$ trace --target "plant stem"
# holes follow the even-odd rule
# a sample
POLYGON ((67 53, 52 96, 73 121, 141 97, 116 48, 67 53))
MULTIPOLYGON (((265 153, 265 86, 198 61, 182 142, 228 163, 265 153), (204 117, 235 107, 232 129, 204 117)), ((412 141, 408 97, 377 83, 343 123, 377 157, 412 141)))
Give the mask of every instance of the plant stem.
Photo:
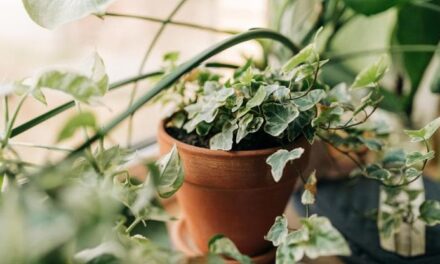
POLYGON ((429 45, 421 44, 419 45, 402 45, 392 46, 384 48, 356 51, 344 53, 340 53, 340 54, 332 52, 325 54, 325 58, 326 57, 330 59, 329 63, 333 63, 344 60, 351 59, 368 55, 377 54, 388 53, 386 52, 395 53, 412 53, 410 52, 419 53, 434 53, 438 49, 438 45, 429 45))
MULTIPOLYGON (((181 0, 164 21, 163 21, 159 29, 154 36, 151 42, 148 46, 146 51, 144 55, 138 70, 139 75, 142 71, 151 53, 168 23, 174 16, 187 0, 181 0)), ((134 111, 130 116, 128 120, 127 142, 127 146, 130 147, 132 142, 132 135, 133 123, 134 111)), ((138 84, 139 83, 135 82, 132 90, 131 90, 129 102, 128 107, 130 108, 134 101, 137 92, 138 84)))
POLYGON ((134 102, 132 106, 117 116, 105 126, 98 130, 97 133, 71 153, 67 158, 75 156, 101 137, 105 135, 133 113, 136 111, 160 92, 170 86, 182 76, 213 56, 231 47, 243 42, 260 38, 276 40, 282 44, 293 53, 297 53, 298 49, 288 38, 274 31, 263 29, 253 29, 248 31, 231 37, 210 47, 188 61, 182 64, 165 76, 154 86, 150 89, 142 96, 134 102))
POLYGON ((13 142, 9 142, 9 145, 13 146, 22 147, 36 148, 52 150, 60 151, 69 152, 73 151, 73 149, 60 147, 56 146, 44 145, 35 144, 26 142, 19 142, 15 141, 13 142))
POLYGON ((13 114, 11 119, 9 121, 6 128, 5 137, 2 142, 1 145, 2 150, 5 146, 7 146, 9 139, 11 135, 13 126, 20 110, 27 98, 27 94, 26 94, 22 96, 13 114))
POLYGON ((104 14, 104 16, 130 18, 144 20, 157 23, 163 23, 161 24, 167 23, 171 25, 179 26, 196 29, 210 32, 215 33, 231 34, 235 34, 241 31, 235 30, 220 29, 212 27, 196 24, 186 22, 176 21, 169 19, 168 21, 148 16, 143 16, 128 14, 124 14, 108 12, 104 14))
POLYGON ((9 120, 9 102, 8 102, 9 100, 7 95, 5 95, 4 98, 4 106, 3 104, 4 110, 4 126, 5 130, 6 130, 9 120))
POLYGON ((141 218, 137 218, 129 225, 131 226, 127 227, 126 232, 129 233, 143 220, 141 218))

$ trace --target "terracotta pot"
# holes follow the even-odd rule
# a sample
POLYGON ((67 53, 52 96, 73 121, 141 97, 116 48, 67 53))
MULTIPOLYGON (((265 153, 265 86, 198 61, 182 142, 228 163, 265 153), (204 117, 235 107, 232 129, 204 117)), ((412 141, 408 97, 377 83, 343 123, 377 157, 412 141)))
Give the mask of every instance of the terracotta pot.
POLYGON ((220 151, 188 145, 173 138, 165 130, 161 122, 158 133, 158 139, 161 155, 169 152, 174 144, 176 145, 183 164, 185 175, 185 182, 177 194, 177 198, 187 225, 189 233, 198 247, 203 252, 208 252, 208 242, 214 234, 223 234, 233 241, 242 253, 252 256, 258 255, 267 251, 271 244, 263 239, 274 222, 275 217, 282 214, 298 177, 297 172, 304 169, 307 165, 310 147, 305 139, 301 139, 291 147, 302 147, 306 150, 301 158, 287 165, 280 182, 275 183, 270 172, 270 166, 266 164, 265 159, 280 148, 244 151, 220 151))

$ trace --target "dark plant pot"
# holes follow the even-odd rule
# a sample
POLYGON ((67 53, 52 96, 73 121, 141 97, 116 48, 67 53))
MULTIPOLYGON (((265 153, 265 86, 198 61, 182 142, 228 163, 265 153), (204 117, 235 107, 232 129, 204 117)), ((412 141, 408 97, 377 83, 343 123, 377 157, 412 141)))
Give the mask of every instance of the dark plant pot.
POLYGON ((188 145, 173 138, 165 130, 161 122, 158 133, 158 140, 161 154, 167 153, 175 143, 182 161, 185 174, 185 180, 183 185, 177 193, 177 198, 187 225, 189 234, 202 252, 208 252, 208 242, 213 235, 223 234, 232 240, 241 252, 250 256, 258 255, 267 251, 271 245, 264 238, 277 216, 283 213, 298 177, 297 171, 303 169, 307 166, 310 146, 304 138, 298 140, 292 147, 303 147, 305 151, 302 157, 287 165, 280 183, 274 182, 270 170, 270 166, 266 164, 265 159, 280 148, 244 151, 220 151, 188 145))

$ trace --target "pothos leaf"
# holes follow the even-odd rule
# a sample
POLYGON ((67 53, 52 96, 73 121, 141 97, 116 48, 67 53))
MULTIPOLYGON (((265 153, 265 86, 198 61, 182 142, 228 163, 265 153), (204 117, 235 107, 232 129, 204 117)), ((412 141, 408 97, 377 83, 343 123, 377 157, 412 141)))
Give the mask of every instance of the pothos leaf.
POLYGON ((96 131, 97 125, 96 119, 93 113, 89 112, 81 112, 70 118, 65 124, 59 133, 57 138, 57 142, 67 139, 73 136, 78 129, 83 128, 90 128, 96 131))
POLYGON ((227 122, 223 127, 221 132, 215 135, 211 138, 209 142, 210 146, 210 149, 215 150, 231 150, 233 145, 233 141, 234 131, 237 130, 238 126, 237 124, 229 122, 227 122))
POLYGON ((114 0, 100 0, 90 1, 78 0, 74 1, 54 0, 23 0, 23 4, 28 14, 34 22, 41 26, 49 29, 53 29, 61 25, 75 20, 80 19, 93 13, 99 14, 105 11, 105 8, 114 0))
POLYGON ((387 66, 385 62, 385 57, 381 57, 380 59, 371 65, 360 72, 356 77, 353 84, 352 84, 351 88, 355 88, 370 87, 375 86, 380 79, 382 78, 385 73, 387 69, 387 66))
POLYGON ((288 125, 298 117, 299 113, 298 109, 292 104, 267 103, 263 105, 263 113, 266 119, 266 123, 264 127, 264 131, 273 136, 279 136, 288 126, 288 125))
POLYGON ((437 130, 440 126, 440 117, 439 117, 429 123, 424 127, 418 130, 404 130, 404 131, 410 138, 412 143, 413 142, 418 142, 422 141, 429 140, 432 136, 437 130))
POLYGON ((277 216, 274 223, 268 232, 268 234, 264 237, 266 241, 267 240, 272 242, 274 246, 279 246, 286 238, 288 234, 288 224, 287 219, 285 215, 281 215, 283 216, 277 216))
POLYGON ((431 226, 436 225, 440 223, 440 202, 435 200, 425 200, 420 207, 420 219, 424 221, 427 225, 431 226))
POLYGON ((281 178, 283 174, 284 169, 287 162, 290 161, 300 158, 304 151, 304 149, 299 147, 294 149, 290 151, 283 149, 278 150, 267 158, 266 163, 270 165, 271 167, 271 172, 275 182, 278 182, 281 178))
POLYGON ((184 179, 184 174, 183 169, 179 155, 176 146, 174 145, 170 152, 161 158, 156 162, 156 166, 149 166, 150 171, 150 175, 153 181, 153 183, 160 197, 167 198, 171 196, 182 186, 184 179))
POLYGON ((241 254, 237 248, 232 241, 223 235, 215 235, 215 236, 211 238, 208 244, 210 252, 215 254, 224 255, 228 257, 236 260, 240 263, 245 264, 252 264, 252 260, 248 256, 241 254))

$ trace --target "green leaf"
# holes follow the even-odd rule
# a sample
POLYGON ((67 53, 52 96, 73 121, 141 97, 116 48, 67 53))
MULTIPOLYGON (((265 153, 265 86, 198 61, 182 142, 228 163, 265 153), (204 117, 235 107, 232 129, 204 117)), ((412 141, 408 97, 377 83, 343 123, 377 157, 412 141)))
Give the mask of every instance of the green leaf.
POLYGON ((274 246, 279 246, 286 238, 288 234, 288 224, 287 219, 285 215, 281 216, 277 216, 274 223, 264 238, 267 240, 272 242, 274 246))
POLYGON ((179 155, 176 146, 174 145, 171 151, 156 162, 156 166, 149 166, 150 171, 150 175, 153 181, 153 183, 160 197, 165 198, 171 197, 182 185, 184 181, 184 174, 179 155))
POLYGON ((377 164, 371 164, 366 167, 366 172, 369 178, 370 178, 382 181, 386 181, 390 179, 392 175, 389 171, 383 168, 377 164))
POLYGON ((54 70, 43 72, 38 78, 35 85, 35 89, 47 88, 61 91, 71 95, 78 101, 86 103, 90 103, 94 98, 101 97, 108 91, 108 77, 106 73, 102 59, 95 53, 93 57, 93 62, 89 71, 90 77, 76 73, 57 70, 54 70))
POLYGON ((410 138, 412 143, 413 142, 418 142, 422 141, 429 140, 432 136, 437 130, 440 126, 440 117, 439 117, 429 123, 424 127, 418 130, 404 130, 404 131, 410 138))
POLYGON ((422 175, 422 171, 415 169, 417 168, 410 167, 405 170, 405 177, 407 181, 411 181, 418 177, 422 175))
POLYGON ((407 166, 411 166, 415 165, 420 162, 428 161, 434 158, 434 151, 430 151, 426 153, 422 153, 417 151, 409 153, 408 153, 406 157, 406 164, 407 166))
POLYGON ((267 103, 262 106, 264 116, 266 121, 266 123, 264 127, 264 131, 273 136, 279 136, 288 126, 288 125, 298 117, 299 113, 298 109, 292 104, 267 103))
POLYGON ((287 131, 289 141, 291 141, 295 140, 298 136, 302 134, 304 128, 311 123, 314 118, 316 114, 316 110, 313 108, 309 110, 304 112, 300 112, 298 117, 292 122, 289 125, 287 131))
POLYGON ((292 71, 295 67, 301 64, 306 62, 310 62, 317 59, 317 54, 315 50, 315 44, 309 44, 304 48, 297 54, 290 59, 283 65, 282 70, 282 71, 287 73, 288 72, 292 71))
POLYGON ((94 130, 98 128, 97 124, 96 119, 93 113, 89 112, 81 112, 70 118, 68 120, 63 127, 59 133, 57 138, 57 142, 67 139, 73 136, 78 129, 83 128, 90 128, 94 130))
POLYGON ((371 65, 360 72, 356 77, 351 87, 353 90, 353 88, 374 87, 383 76, 385 73, 387 69, 387 65, 385 61, 385 57, 381 57, 380 59, 371 65))
POLYGON ((236 137, 236 142, 237 144, 244 138, 249 134, 258 131, 261 127, 264 121, 265 120, 261 117, 255 117, 251 114, 246 114, 245 116, 240 119, 238 125, 238 129, 236 137))
POLYGON ((300 111, 306 111, 310 109, 323 99, 326 95, 325 91, 320 89, 316 89, 318 90, 312 90, 306 94, 306 95, 299 98, 293 99, 293 103, 297 106, 300 111))
POLYGON ((359 136, 360 137, 356 137, 370 150, 376 151, 380 151, 382 148, 382 143, 380 140, 373 138, 366 138, 359 136))
POLYGON ((290 161, 300 158, 304 151, 304 149, 302 148, 296 148, 290 151, 283 149, 281 149, 277 151, 271 155, 266 159, 266 163, 271 166, 271 172, 275 182, 278 182, 281 178, 283 174, 284 169, 287 162, 290 161))
POLYGON ((266 90, 265 86, 260 86, 259 88, 253 97, 247 102, 246 107, 246 108, 250 109, 257 106, 261 105, 261 104, 264 100, 266 96, 266 90))
POLYGON ((23 4, 28 14, 34 22, 41 26, 49 29, 53 29, 63 24, 79 19, 83 18, 91 14, 102 14, 105 10, 112 0, 78 1, 80 0, 73 1, 57 0, 23 0, 23 4))
POLYGON ((43 93, 39 87, 23 84, 22 82, 13 82, 12 87, 14 88, 12 88, 16 93, 16 94, 20 96, 26 94, 30 95, 35 99, 44 104, 47 105, 46 99, 43 93))
POLYGON ((404 166, 406 162, 406 153, 401 149, 393 149, 386 152, 382 160, 382 163, 385 168, 399 168, 404 166))
POLYGON ((208 242, 209 250, 210 252, 216 254, 223 255, 236 260, 240 263, 243 264, 253 264, 252 260, 248 256, 241 254, 237 248, 231 240, 222 235, 216 235, 210 239, 209 244, 208 242))
POLYGON ((297 263, 297 258, 301 259, 303 256, 303 251, 302 249, 298 249, 294 246, 290 246, 286 243, 281 243, 281 245, 277 247, 276 256, 276 264, 293 264, 297 263))
POLYGON ((440 223, 440 202, 436 200, 425 200, 420 207, 420 219, 424 221, 427 225, 432 226, 436 225, 440 223))
POLYGON ((402 218, 401 214, 397 213, 392 214, 387 212, 381 212, 380 215, 382 222, 380 228, 379 226, 379 231, 381 232, 384 237, 389 237, 396 233, 399 229, 402 223, 402 218))
POLYGON ((407 2, 410 0, 355 0, 344 0, 345 4, 349 7, 356 11, 358 13, 366 15, 372 15, 383 12, 383 11, 388 10, 388 9, 401 3, 407 2))
POLYGON ((238 125, 234 123, 227 122, 223 127, 221 132, 215 135, 209 140, 210 148, 210 149, 215 150, 231 150, 233 145, 233 139, 234 131, 238 129, 238 125))
POLYGON ((306 185, 305 183, 304 189, 305 189, 301 197, 301 203, 304 205, 310 205, 315 203, 316 184, 317 184, 316 174, 316 170, 314 170, 310 175, 307 180, 306 185))

